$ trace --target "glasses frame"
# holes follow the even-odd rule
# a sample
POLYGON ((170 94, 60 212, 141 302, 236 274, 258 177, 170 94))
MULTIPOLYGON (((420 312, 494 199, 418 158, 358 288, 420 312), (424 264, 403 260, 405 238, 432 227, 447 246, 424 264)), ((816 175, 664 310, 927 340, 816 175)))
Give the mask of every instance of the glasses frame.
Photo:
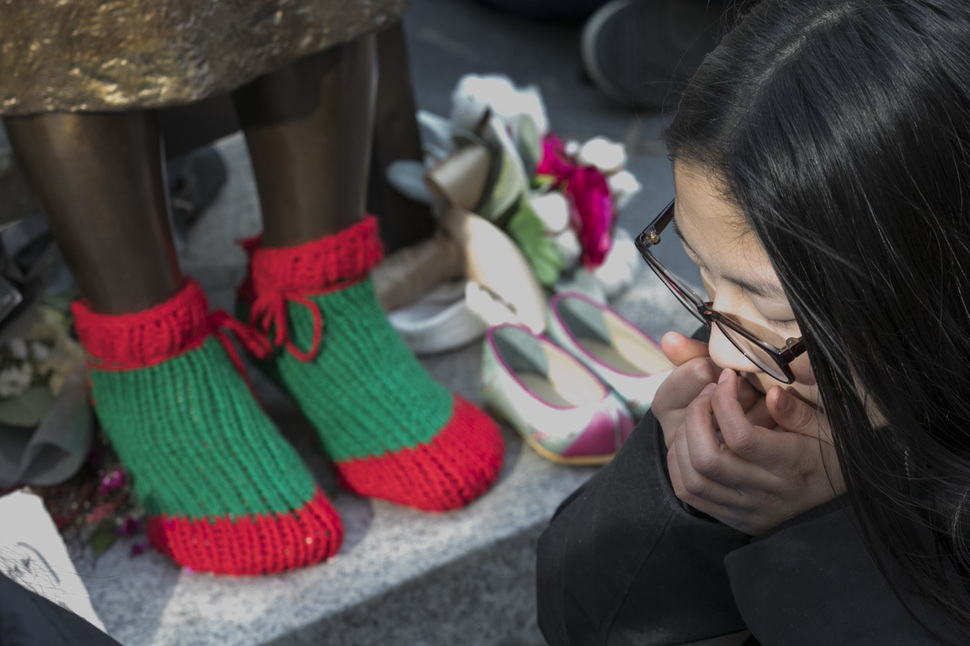
POLYGON ((675 200, 671 201, 637 237, 635 241, 635 246, 646 263, 677 298, 699 321, 709 326, 715 324, 738 351, 756 366, 770 376, 783 383, 790 384, 796 380, 789 364, 806 350, 803 337, 787 339, 784 347, 779 348, 762 340, 733 320, 730 316, 712 309, 710 301, 706 301, 697 294, 682 280, 666 268, 653 254, 649 249, 660 243, 660 233, 673 221, 675 200), (755 357, 734 337, 735 333, 759 348, 774 361, 774 366, 766 366, 765 362, 755 357))

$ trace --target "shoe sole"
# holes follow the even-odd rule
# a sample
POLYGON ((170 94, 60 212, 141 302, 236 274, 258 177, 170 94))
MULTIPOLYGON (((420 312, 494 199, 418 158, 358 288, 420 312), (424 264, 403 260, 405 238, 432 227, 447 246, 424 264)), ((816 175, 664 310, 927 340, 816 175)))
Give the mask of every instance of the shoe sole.
POLYGON ((633 107, 661 108, 675 100, 696 68, 715 44, 714 34, 723 14, 721 2, 709 3, 705 0, 613 0, 602 7, 584 25, 581 40, 581 55, 586 73, 602 91, 618 102, 633 107))
POLYGON ((555 463, 568 466, 600 466, 609 462, 615 457, 616 453, 587 456, 565 457, 552 452, 542 446, 526 433, 518 432, 505 415, 491 404, 487 402, 484 407, 487 413, 491 415, 495 420, 512 428, 517 431, 518 436, 522 438, 526 443, 530 447, 543 458, 555 463))

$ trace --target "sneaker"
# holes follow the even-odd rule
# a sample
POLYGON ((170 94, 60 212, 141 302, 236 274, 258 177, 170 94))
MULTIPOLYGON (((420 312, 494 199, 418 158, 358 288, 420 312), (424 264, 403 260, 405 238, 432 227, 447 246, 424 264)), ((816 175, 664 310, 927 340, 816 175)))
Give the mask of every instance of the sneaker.
POLYGON ((626 106, 658 108, 675 104, 681 91, 706 54, 713 49, 726 2, 719 0, 612 0, 591 16, 584 26, 581 43, 581 55, 586 72, 595 84, 610 97, 626 106))

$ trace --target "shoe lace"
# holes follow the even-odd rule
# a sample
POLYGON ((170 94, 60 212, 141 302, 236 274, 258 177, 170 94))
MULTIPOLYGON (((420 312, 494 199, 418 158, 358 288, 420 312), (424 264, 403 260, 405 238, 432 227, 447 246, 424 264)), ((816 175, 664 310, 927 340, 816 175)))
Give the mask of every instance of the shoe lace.
POLYGON ((230 336, 230 332, 248 352, 258 358, 265 358, 272 350, 272 346, 268 340, 250 327, 239 321, 223 310, 215 310, 208 315, 208 320, 213 334, 224 347, 235 368, 244 378, 252 390, 252 386, 239 353, 230 336))
POLYGON ((303 294, 276 292, 262 292, 254 301, 250 316, 250 330, 268 344, 271 347, 284 347, 298 360, 305 363, 312 361, 318 353, 322 340, 324 321, 318 306, 303 294), (288 302, 308 308, 313 318, 313 338, 310 348, 304 351, 297 347, 290 336, 288 322, 288 302))

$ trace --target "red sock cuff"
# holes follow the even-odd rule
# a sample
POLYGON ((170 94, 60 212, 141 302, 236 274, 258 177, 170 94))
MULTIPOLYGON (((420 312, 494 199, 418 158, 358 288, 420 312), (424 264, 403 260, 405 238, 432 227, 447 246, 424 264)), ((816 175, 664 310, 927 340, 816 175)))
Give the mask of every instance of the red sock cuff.
POLYGON ((184 287, 171 299, 148 310, 131 314, 115 315, 100 314, 91 310, 89 304, 80 301, 73 303, 71 307, 79 339, 96 367, 105 370, 125 370, 152 366, 200 346, 213 331, 208 314, 208 302, 200 286, 193 280, 187 279, 184 287))
MULTIPOLYGON (((379 238, 377 219, 367 214, 361 222, 332 235, 293 247, 275 248, 258 247, 252 251, 250 274, 252 281, 251 287, 256 294, 273 293, 294 293, 309 295, 326 292, 359 282, 367 277, 371 268, 380 262, 384 250, 379 238)), ((241 288, 239 297, 244 298, 243 292, 249 290, 241 288)))

